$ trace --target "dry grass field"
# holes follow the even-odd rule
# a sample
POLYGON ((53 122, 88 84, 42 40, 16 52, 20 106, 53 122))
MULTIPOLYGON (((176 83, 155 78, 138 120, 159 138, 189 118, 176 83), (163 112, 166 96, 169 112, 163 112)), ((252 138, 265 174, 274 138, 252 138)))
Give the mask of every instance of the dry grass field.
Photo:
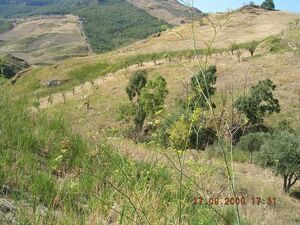
MULTIPOLYGON (((261 9, 245 9, 243 10, 230 13, 220 14, 213 14, 209 16, 210 20, 215 23, 218 34, 214 42, 212 47, 219 48, 225 48, 230 46, 230 44, 235 43, 248 42, 254 40, 261 40, 272 35, 278 34, 287 27, 289 23, 295 20, 299 15, 281 11, 268 11, 261 9), (221 29, 219 25, 222 25, 221 29)), ((146 40, 140 41, 124 50, 135 52, 133 53, 143 53, 191 49, 194 45, 193 40, 195 36, 196 48, 202 48, 206 47, 206 43, 210 42, 214 33, 213 28, 210 24, 207 19, 203 18, 201 23, 199 20, 195 21, 193 26, 190 24, 183 25, 172 30, 162 33, 160 37, 152 37, 146 40), (192 27, 194 27, 194 36, 192 27)))
POLYGON ((15 28, 7 32, 0 34, 0 40, 2 41, 0 45, 0 51, 3 52, 10 53, 18 57, 26 60, 31 64, 51 64, 76 56, 82 56, 87 55, 87 46, 79 25, 78 17, 71 15, 67 15, 65 16, 35 17, 26 19, 18 20, 15 28))

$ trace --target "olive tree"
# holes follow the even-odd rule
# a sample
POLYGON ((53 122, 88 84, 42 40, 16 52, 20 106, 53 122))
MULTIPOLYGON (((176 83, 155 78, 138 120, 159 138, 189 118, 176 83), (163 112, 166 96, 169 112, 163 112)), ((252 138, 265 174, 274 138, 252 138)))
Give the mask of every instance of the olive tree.
POLYGON ((237 99, 235 103, 235 106, 238 111, 242 113, 247 117, 248 121, 251 125, 262 123, 266 114, 273 114, 274 112, 279 113, 280 109, 279 100, 273 97, 273 92, 276 87, 270 79, 265 80, 261 81, 256 85, 251 87, 249 95, 243 96, 237 99))
POLYGON ((235 43, 232 43, 230 46, 230 51, 232 55, 234 55, 234 51, 238 50, 239 48, 239 44, 235 43))
POLYGON ((261 149, 258 155, 258 162, 262 165, 270 168, 278 175, 282 176, 283 180, 283 188, 284 192, 288 193, 293 185, 300 179, 300 137, 294 134, 285 131, 285 132, 276 133, 269 138, 266 139, 265 142, 261 147, 261 149))
POLYGON ((246 135, 241 137, 239 144, 239 147, 243 150, 248 151, 250 154, 250 163, 252 163, 253 153, 253 152, 258 151, 263 143, 264 143, 263 139, 263 135, 260 133, 250 133, 246 135))
POLYGON ((252 41, 252 42, 245 44, 245 49, 249 51, 252 57, 253 57, 256 50, 259 44, 260 43, 256 41, 252 41))

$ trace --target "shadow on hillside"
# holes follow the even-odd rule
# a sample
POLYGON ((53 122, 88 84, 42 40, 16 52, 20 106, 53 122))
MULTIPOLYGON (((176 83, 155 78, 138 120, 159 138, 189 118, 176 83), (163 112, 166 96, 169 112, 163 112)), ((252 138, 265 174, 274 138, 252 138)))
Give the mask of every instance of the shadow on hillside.
POLYGON ((292 197, 300 201, 300 190, 296 190, 298 191, 294 191, 289 195, 292 197))

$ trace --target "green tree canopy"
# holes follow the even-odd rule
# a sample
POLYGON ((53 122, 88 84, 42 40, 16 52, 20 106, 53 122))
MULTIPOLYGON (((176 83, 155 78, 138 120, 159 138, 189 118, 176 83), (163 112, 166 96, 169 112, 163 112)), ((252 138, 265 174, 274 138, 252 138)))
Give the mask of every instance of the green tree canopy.
POLYGON ((283 189, 285 192, 289 192, 291 188, 300 178, 300 137, 294 134, 287 132, 279 132, 281 133, 276 133, 265 141, 265 143, 261 146, 261 150, 258 155, 258 160, 261 165, 272 168, 275 173, 282 176, 284 180, 283 183, 283 189))
POLYGON ((260 133, 250 133, 246 135, 241 137, 239 144, 239 147, 243 150, 248 151, 250 154, 250 161, 252 164, 252 156, 254 151, 258 151, 263 143, 264 143, 263 139, 263 135, 260 133))
POLYGON ((145 70, 138 70, 130 77, 128 86, 126 87, 126 91, 128 96, 131 102, 135 97, 139 97, 141 93, 142 88, 145 87, 145 86, 147 82, 147 76, 148 78, 147 71, 145 70))
POLYGON ((266 0, 262 3, 261 7, 269 10, 274 10, 275 9, 275 5, 273 0, 266 0))
POLYGON ((232 43, 230 46, 230 50, 232 55, 234 55, 234 51, 238 50, 239 48, 239 44, 235 43, 232 43))
POLYGON ((126 91, 129 98, 131 102, 131 105, 124 105, 120 110, 120 118, 125 120, 128 122, 133 116, 133 120, 135 127, 135 131, 139 133, 142 129, 146 118, 153 115, 157 112, 163 108, 165 98, 168 93, 166 86, 167 84, 164 78, 160 76, 157 79, 148 81, 147 78, 147 70, 139 70, 130 77, 128 86, 126 87, 126 91))
POLYGON ((251 124, 257 124, 262 123, 266 114, 271 114, 275 112, 278 113, 280 112, 280 108, 279 101, 273 97, 273 92, 276 87, 270 79, 265 80, 261 81, 256 85, 251 87, 250 94, 247 96, 243 96, 237 99, 235 106, 239 112, 244 113, 247 118, 251 124))
POLYGON ((252 57, 253 57, 257 47, 259 44, 259 42, 255 41, 253 41, 245 45, 245 49, 249 51, 252 57))
POLYGON ((152 115, 154 114, 163 108, 165 98, 169 91, 165 88, 167 84, 165 80, 161 75, 154 80, 150 80, 142 90, 140 98, 140 103, 142 107, 147 114, 152 115))

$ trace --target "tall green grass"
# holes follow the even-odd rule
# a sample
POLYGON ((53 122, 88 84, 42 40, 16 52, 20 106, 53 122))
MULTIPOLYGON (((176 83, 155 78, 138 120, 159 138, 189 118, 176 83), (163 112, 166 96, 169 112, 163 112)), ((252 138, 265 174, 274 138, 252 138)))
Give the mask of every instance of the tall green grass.
POLYGON ((71 130, 69 125, 59 115, 36 112, 29 107, 27 99, 21 98, 16 99, 12 97, 10 92, 1 87, 0 112, 0 186, 8 186, 10 191, 3 197, 15 200, 18 209, 15 215, 17 221, 22 224, 88 224, 89 218, 95 218, 99 225, 110 219, 118 224, 177 224, 178 214, 177 207, 179 200, 182 201, 185 224, 211 224, 221 224, 223 219, 218 215, 207 205, 193 206, 193 197, 198 195, 194 191, 193 186, 187 179, 184 183, 184 190, 179 193, 177 181, 179 175, 160 165, 132 161, 122 156, 102 140, 99 145, 90 145, 71 130), (45 215, 41 215, 40 207, 46 207, 45 215))

